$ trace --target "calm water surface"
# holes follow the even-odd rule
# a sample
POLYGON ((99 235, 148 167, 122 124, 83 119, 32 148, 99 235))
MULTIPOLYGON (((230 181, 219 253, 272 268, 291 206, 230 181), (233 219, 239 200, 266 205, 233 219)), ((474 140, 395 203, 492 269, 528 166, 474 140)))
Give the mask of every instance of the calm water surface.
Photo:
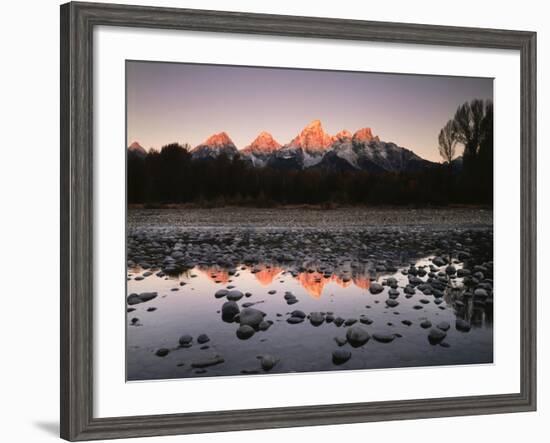
MULTIPOLYGON (((265 373, 258 357, 268 354, 276 358, 278 363, 268 372, 278 373, 320 371, 340 369, 364 369, 438 365, 489 363, 493 361, 492 305, 476 304, 472 297, 462 298, 462 278, 451 277, 451 287, 447 288, 440 304, 436 305, 434 296, 423 294, 417 289, 415 294, 406 299, 403 289, 408 284, 408 277, 401 272, 373 274, 356 266, 347 272, 329 275, 316 272, 297 272, 295 267, 262 263, 254 266, 240 265, 232 268, 231 273, 222 267, 195 267, 185 272, 169 276, 157 276, 158 269, 143 269, 136 265, 128 268, 128 293, 158 292, 157 298, 131 306, 127 316, 127 380, 160 379, 265 373), (379 333, 397 336, 391 343, 381 343, 371 338, 365 345, 353 349, 348 343, 341 348, 351 351, 352 356, 346 363, 336 366, 332 360, 332 352, 339 348, 335 338, 345 338, 348 327, 325 322, 319 326, 312 325, 308 319, 298 324, 289 324, 286 320, 296 308, 308 314, 314 312, 332 313, 345 319, 359 319, 363 315, 372 320, 371 324, 355 323, 372 334, 379 333), (222 320, 221 308, 226 299, 214 297, 216 291, 229 286, 251 294, 238 301, 239 307, 248 302, 266 314, 264 319, 274 323, 268 330, 257 332, 247 340, 240 340, 235 333, 240 324, 222 320), (399 287, 398 306, 389 309, 385 302, 388 298, 388 285, 379 295, 370 293, 371 278, 381 284, 389 277, 396 277, 399 287), (427 319, 434 325, 447 321, 451 327, 442 343, 434 345, 428 341, 429 329, 422 328, 419 323, 427 319), (223 362, 206 368, 195 368, 191 364, 220 356, 223 362), (469 332, 460 332, 455 327, 456 318, 466 319, 471 325, 469 332), (193 336, 192 347, 179 347, 179 337, 186 334, 193 336), (299 301, 290 307, 283 296, 289 290, 299 301), (201 346, 196 340, 200 334, 207 334, 210 340, 201 346), (170 350, 166 356, 156 356, 159 348, 170 350), (410 321, 410 326, 401 322, 410 321)), ((428 269, 433 255, 412 262, 418 267, 428 269)))

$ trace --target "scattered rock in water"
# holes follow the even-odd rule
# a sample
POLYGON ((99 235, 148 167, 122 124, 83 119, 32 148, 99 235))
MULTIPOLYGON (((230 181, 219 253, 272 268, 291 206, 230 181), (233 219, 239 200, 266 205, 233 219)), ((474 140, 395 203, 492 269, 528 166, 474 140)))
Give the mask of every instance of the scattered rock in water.
POLYGON ((277 363, 278 359, 271 355, 267 354, 262 356, 260 361, 263 370, 268 371, 272 369, 277 363))
POLYGON ((470 323, 462 319, 458 318, 457 317, 455 324, 455 326, 458 331, 465 332, 469 332, 471 328, 471 327, 470 323))
POLYGON ((420 325, 422 328, 427 329, 432 327, 432 323, 429 320, 425 320, 421 322, 420 325))
POLYGON ((131 319, 131 324, 135 325, 136 324, 139 322, 139 318, 135 317, 131 319))
POLYGON ((182 346, 190 346, 192 342, 193 338, 191 335, 185 334, 187 335, 182 335, 179 339, 179 344, 182 346))
POLYGON ((244 295, 241 291, 237 290, 230 290, 226 295, 227 300, 232 301, 239 301, 242 297, 243 299, 244 295))
POLYGON ((209 342, 210 340, 210 339, 206 334, 202 334, 197 337, 197 341, 199 344, 203 344, 209 342))
POLYGON ((318 312, 311 312, 309 316, 310 323, 314 326, 320 326, 325 320, 324 316, 322 313, 318 312))
POLYGON ((155 307, 149 307, 148 309, 147 307, 147 312, 152 312, 157 310, 157 308, 155 307))
POLYGON ((424 309, 423 308, 423 306, 421 305, 415 305, 414 304, 413 309, 418 310, 424 309))
POLYGON ((303 311, 299 310, 295 310, 291 312, 291 316, 294 317, 298 317, 303 319, 306 318, 306 314, 303 311))
POLYGON ((225 360, 221 357, 217 355, 216 356, 203 359, 196 361, 191 363, 191 367, 194 368, 204 368, 212 366, 219 364, 224 363, 225 360))
POLYGON ((258 329, 261 331, 266 331, 270 328, 273 323, 271 321, 267 321, 263 320, 258 326, 258 329))
POLYGON ((261 311, 254 308, 245 308, 240 311, 239 318, 239 323, 242 325, 247 325, 252 327, 257 328, 262 321, 265 314, 261 311))
POLYGON ((338 349, 332 352, 332 360, 335 365, 339 365, 343 364, 348 361, 351 357, 351 352, 347 350, 343 349, 338 349))
POLYGON ((384 288, 382 285, 376 282, 374 282, 370 284, 369 291, 373 294, 378 294, 382 292, 383 292, 384 288))
POLYGON ((156 356, 163 357, 167 356, 169 354, 170 350, 166 348, 159 348, 155 353, 156 356))
POLYGON ((275 290, 272 290, 268 291, 268 295, 269 294, 271 295, 276 294, 277 291, 275 290))
POLYGON ((375 340, 382 343, 388 343, 392 342, 395 338, 395 334, 375 333, 372 336, 374 340, 375 340))
POLYGON ((130 307, 129 309, 128 307, 126 312, 128 313, 132 312, 136 310, 136 308, 130 307))
POLYGON ((386 305, 391 308, 396 307, 399 305, 399 302, 396 300, 390 298, 386 300, 386 305))
POLYGON ((370 336, 366 330, 360 326, 354 325, 349 328, 346 333, 346 337, 351 346, 358 347, 364 345, 370 338, 370 336))
POLYGON ((151 300, 157 297, 158 293, 156 292, 145 292, 140 294, 134 293, 130 294, 127 298, 127 304, 129 305, 133 305, 146 302, 151 300))
POLYGON ((214 294, 215 296, 215 298, 222 298, 226 296, 229 292, 227 289, 220 289, 214 294))
POLYGON ((437 327, 438 328, 444 331, 448 331, 450 329, 450 325, 449 323, 445 321, 442 321, 436 325, 437 327))
POLYGON ((438 344, 445 338, 447 334, 442 330, 438 328, 432 328, 429 333, 428 336, 428 341, 433 345, 438 344))
POLYGON ((344 324, 345 320, 344 318, 338 316, 334 319, 333 323, 338 327, 342 326, 344 324))
POLYGON ((359 319, 360 322, 364 324, 369 325, 373 323, 373 320, 367 316, 365 315, 361 315, 359 319))
POLYGON ((397 298, 399 295, 400 294, 398 290, 393 288, 388 291, 388 296, 393 299, 397 298))
POLYGON ((286 319, 289 324, 296 324, 301 323, 305 320, 304 319, 303 317, 298 317, 292 316, 286 319))
POLYGON ((420 303, 425 304, 429 304, 430 302, 431 301, 425 298, 423 298, 419 300, 420 303))
POLYGON ((342 346, 346 344, 347 342, 346 338, 338 337, 334 337, 334 339, 338 346, 342 346))
POLYGON ((350 326, 356 323, 357 321, 357 319, 353 318, 349 318, 351 319, 346 319, 344 323, 345 326, 350 326))
POLYGON ((255 331, 253 327, 248 325, 242 325, 237 329, 236 333, 237 337, 242 340, 245 340, 251 337, 255 334, 255 331))
POLYGON ((227 322, 233 321, 234 318, 240 311, 238 304, 234 301, 226 301, 222 306, 221 313, 222 311, 222 319, 227 322))
POLYGON ((407 326, 411 326, 412 325, 412 321, 411 321, 407 319, 404 320, 403 319, 401 323, 407 326))

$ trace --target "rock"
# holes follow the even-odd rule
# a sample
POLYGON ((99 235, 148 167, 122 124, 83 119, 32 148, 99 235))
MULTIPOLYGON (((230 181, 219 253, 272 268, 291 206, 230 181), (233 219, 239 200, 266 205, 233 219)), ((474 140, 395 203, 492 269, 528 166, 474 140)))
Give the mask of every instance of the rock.
POLYGON ((344 323, 345 326, 350 326, 356 323, 357 321, 357 319, 353 318, 349 318, 351 319, 346 319, 344 323))
POLYGON ((210 339, 206 334, 202 334, 197 337, 197 341, 199 344, 203 344, 208 342, 210 339))
POLYGON ((444 331, 448 331, 450 328, 450 324, 448 322, 444 321, 441 322, 437 324, 437 328, 438 328, 444 331))
POLYGON ((228 292, 226 296, 227 300, 232 301, 237 301, 244 297, 244 295, 241 291, 237 290, 232 290, 228 292))
POLYGON ((368 317, 364 315, 362 315, 361 317, 360 315, 359 321, 364 324, 369 325, 373 323, 373 320, 368 317))
POLYGON ((270 290, 269 292, 268 290, 268 294, 272 295, 276 293, 278 291, 274 290, 270 290))
POLYGON ((227 289, 220 289, 214 294, 215 296, 215 298, 222 298, 226 296, 229 292, 227 289))
POLYGON ((276 364, 279 361, 274 356, 270 355, 263 355, 261 358, 261 365, 263 370, 267 371, 271 370, 276 364))
POLYGON ((429 333, 428 336, 428 341, 433 345, 440 343, 445 338, 447 334, 443 330, 436 328, 432 328, 429 333))
POLYGON ((342 346, 346 344, 347 342, 348 341, 344 338, 340 337, 334 337, 334 339, 338 346, 342 346))
POLYGON ((391 334, 374 333, 372 336, 376 341, 383 343, 388 343, 392 342, 395 338, 395 335, 391 334))
POLYGON ((383 292, 384 288, 382 285, 376 282, 374 282, 370 284, 369 291, 373 294, 378 294, 382 292, 383 292))
POLYGON ((155 355, 160 357, 164 357, 169 354, 170 350, 166 348, 159 348, 155 353, 155 355))
POLYGON ((395 307, 399 305, 399 302, 397 300, 391 299, 387 299, 386 301, 386 305, 391 308, 395 307))
POLYGON ((407 319, 404 320, 403 319, 401 323, 407 326, 411 326, 412 325, 412 321, 411 321, 407 319))
POLYGON ((351 357, 351 352, 347 350, 343 349, 338 349, 332 352, 332 360, 335 365, 340 365, 348 361, 351 357))
POLYGON ((347 330, 346 335, 347 341, 354 347, 358 347, 364 345, 370 338, 370 336, 366 330, 360 326, 354 325, 347 330))
POLYGON ((484 288, 476 288, 474 292, 474 297, 478 298, 483 299, 487 298, 489 294, 488 293, 484 288))
POLYGON ((239 314, 240 310, 238 304, 234 301, 228 301, 223 304, 221 309, 222 315, 222 319, 225 321, 232 321, 235 316, 235 315, 239 314))
POLYGON ((421 305, 415 305, 414 304, 413 309, 418 310, 423 309, 423 306, 421 305))
POLYGON ((388 296, 393 299, 397 298, 399 295, 399 291, 397 289, 393 289, 393 288, 388 291, 388 296))
POLYGON ((218 356, 214 356, 214 357, 207 358, 193 362, 191 363, 191 367, 196 368, 205 368, 211 366, 213 366, 219 364, 224 363, 224 359, 222 357, 218 356))
POLYGON ((420 326, 425 329, 430 328, 432 327, 432 323, 428 320, 425 320, 420 323, 420 326))
POLYGON ((454 275, 456 273, 456 269, 454 265, 450 264, 452 265, 448 265, 445 270, 446 274, 450 275, 454 275))
POLYGON ((423 304, 429 304, 430 302, 431 301, 425 298, 421 298, 423 299, 419 299, 419 302, 423 304))
POLYGON ((470 323, 462 319, 458 318, 457 317, 455 324, 455 326, 457 330, 462 332, 466 332, 470 331, 471 327, 470 323))
POLYGON ((248 325, 242 325, 237 329, 236 334, 239 339, 243 340, 247 339, 251 337, 255 334, 255 332, 254 328, 248 325))
POLYGON ((263 312, 254 308, 245 308, 240 311, 239 318, 239 323, 242 325, 247 325, 252 327, 257 328, 262 321, 264 316, 263 312))
POLYGON ((439 267, 443 266, 447 264, 447 262, 444 258, 437 256, 432 259, 433 264, 439 267))
POLYGON ((304 320, 305 319, 301 317, 297 317, 291 316, 286 321, 290 324, 295 324, 302 323, 304 320))
POLYGON ((190 335, 189 335, 185 334, 187 335, 182 335, 179 339, 179 344, 182 345, 190 345, 193 339, 194 338, 190 335))
POLYGON ((309 317, 310 323, 314 326, 319 326, 323 323, 325 319, 323 314, 319 312, 312 312, 309 317))
POLYGON ((157 310, 157 308, 155 307, 149 307, 148 309, 147 307, 147 312, 153 312, 157 310))
POLYGON ((131 323, 135 325, 136 324, 139 322, 139 319, 135 317, 131 319, 131 323))
POLYGON ((271 321, 267 321, 263 320, 258 326, 258 329, 261 331, 265 331, 269 329, 271 327, 272 323, 271 321))
POLYGON ((138 294, 134 293, 130 294, 127 298, 127 304, 129 305, 133 305, 146 302, 151 300, 157 297, 158 293, 156 292, 143 292, 145 293, 138 294))
POLYGON ((294 317, 298 317, 303 319, 307 316, 306 315, 303 311, 299 310, 295 310, 291 312, 291 316, 294 317))
POLYGON ((335 318, 333 322, 337 327, 339 327, 343 325, 345 321, 346 320, 339 316, 335 318))

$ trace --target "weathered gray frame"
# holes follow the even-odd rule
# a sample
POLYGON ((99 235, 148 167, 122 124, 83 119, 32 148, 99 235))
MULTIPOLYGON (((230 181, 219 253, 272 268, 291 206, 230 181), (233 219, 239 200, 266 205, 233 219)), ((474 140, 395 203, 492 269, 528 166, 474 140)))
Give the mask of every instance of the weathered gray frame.
POLYGON ((300 426, 526 411, 536 410, 536 33, 530 32, 303 17, 87 3, 69 3, 61 6, 61 330, 61 437, 70 441, 300 426), (93 226, 92 62, 93 27, 100 25, 189 30, 422 44, 519 50, 521 59, 521 225, 521 393, 494 395, 264 409, 237 411, 215 411, 181 414, 101 418, 93 418, 93 324, 92 320, 93 292, 93 226))

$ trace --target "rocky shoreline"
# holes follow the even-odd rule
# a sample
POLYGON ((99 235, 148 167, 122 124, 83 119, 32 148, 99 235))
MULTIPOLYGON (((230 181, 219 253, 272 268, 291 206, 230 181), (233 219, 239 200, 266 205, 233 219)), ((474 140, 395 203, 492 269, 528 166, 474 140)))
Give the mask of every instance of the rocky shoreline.
MULTIPOLYGON (((195 350, 191 359, 183 363, 178 356, 167 374, 152 378, 169 378, 174 367, 187 368, 186 376, 251 374, 272 371, 288 372, 289 359, 297 358, 278 344, 268 347, 269 338, 275 334, 293 334, 293 328, 323 330, 320 347, 327 349, 326 359, 312 366, 319 370, 353 367, 364 351, 379 345, 401 347, 395 344, 410 339, 443 349, 450 348, 453 341, 479 327, 479 315, 492 317, 493 293, 492 214, 484 212, 474 214, 462 211, 448 213, 418 214, 417 224, 408 224, 411 215, 387 210, 359 214, 356 210, 338 214, 308 214, 298 217, 294 211, 276 217, 269 209, 249 213, 239 210, 247 222, 239 223, 234 212, 172 211, 168 217, 160 211, 146 212, 139 210, 129 212, 128 243, 128 294, 127 298, 129 333, 146 325, 149 317, 160 315, 154 305, 162 297, 193 291, 197 275, 205 269, 214 290, 199 293, 213 314, 224 324, 223 345, 215 346, 216 339, 208 331, 214 326, 205 320, 201 330, 184 330, 179 335, 161 337, 167 345, 150 343, 148 354, 163 362, 175 355, 195 350), (313 307, 312 302, 303 298, 305 294, 284 285, 304 279, 321 286, 332 282, 365 294, 366 300, 340 312, 338 299, 333 297, 331 309, 306 309, 302 304, 313 307), (239 343, 253 343, 258 367, 236 367, 231 362, 232 354, 253 352, 239 347, 239 343), (261 295, 250 289, 243 279, 273 270, 276 277, 261 295), (132 291, 148 281, 178 282, 170 291, 132 291), (381 226, 364 222, 389 218, 395 222, 391 225, 381 226), (448 341, 449 332, 460 334, 448 341), (233 338, 228 337, 229 326, 233 329, 233 338), (325 328, 334 328, 331 334, 325 328)), ((293 362, 291 371, 307 370, 312 364, 302 367, 293 362)), ((307 341, 304 351, 315 344, 307 341)))

